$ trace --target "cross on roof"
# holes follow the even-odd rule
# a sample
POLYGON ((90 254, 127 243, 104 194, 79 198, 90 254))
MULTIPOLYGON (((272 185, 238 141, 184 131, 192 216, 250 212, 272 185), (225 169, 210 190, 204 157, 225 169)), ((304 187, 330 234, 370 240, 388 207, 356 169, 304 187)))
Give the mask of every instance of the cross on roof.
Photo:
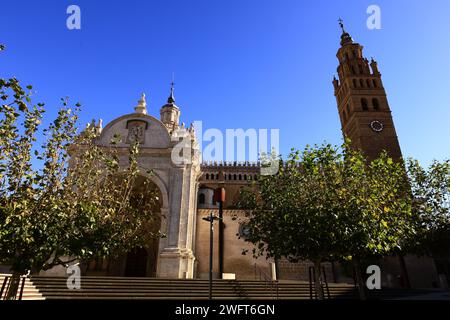
POLYGON ((338 21, 341 28, 344 33, 345 31, 343 21, 340 17, 338 20, 338 21))

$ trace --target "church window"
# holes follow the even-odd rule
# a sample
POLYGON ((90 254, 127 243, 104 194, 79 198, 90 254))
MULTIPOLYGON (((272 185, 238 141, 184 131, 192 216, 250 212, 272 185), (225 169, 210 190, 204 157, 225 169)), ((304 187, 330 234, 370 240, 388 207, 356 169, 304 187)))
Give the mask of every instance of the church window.
POLYGON ((362 110, 367 111, 368 109, 368 104, 367 99, 363 98, 361 100, 362 110))
POLYGON ((377 88, 377 83, 375 79, 372 80, 373 83, 373 87, 377 88))
POLYGON ((205 193, 204 195, 203 193, 199 195, 199 203, 201 204, 205 204, 205 193))
POLYGON ((360 87, 363 88, 364 87, 364 83, 362 79, 360 79, 360 87))
POLYGON ((232 175, 230 173, 228 176, 228 180, 232 180, 232 175))
POLYGON ((219 174, 217 172, 216 176, 216 180, 219 180, 219 174))
POLYGON ((353 79, 353 87, 356 88, 357 88, 357 83, 356 79, 353 79))
POLYGON ((239 180, 242 180, 242 176, 243 175, 239 174, 239 180))
POLYGON ((209 174, 206 174, 206 180, 209 180, 209 174))
POLYGON ((210 178, 211 176, 211 180, 214 180, 214 174, 211 174, 210 178))
POLYGON ((247 176, 248 175, 244 174, 244 180, 247 180, 247 176))
POLYGON ((366 82, 368 88, 370 88, 371 87, 369 79, 367 79, 366 82))
POLYGON ((239 227, 239 231, 238 233, 240 238, 247 239, 251 235, 250 228, 245 224, 240 224, 239 227))
POLYGON ((372 100, 372 105, 373 103, 374 110, 379 110, 380 108, 379 102, 378 99, 374 98, 372 100))
POLYGON ((234 174, 234 180, 237 180, 237 176, 238 175, 234 174))

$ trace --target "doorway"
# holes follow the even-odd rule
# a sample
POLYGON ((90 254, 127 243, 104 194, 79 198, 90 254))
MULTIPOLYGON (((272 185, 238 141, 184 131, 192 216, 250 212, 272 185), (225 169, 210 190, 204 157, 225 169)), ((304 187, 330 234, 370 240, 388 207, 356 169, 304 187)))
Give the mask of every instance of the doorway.
POLYGON ((147 273, 148 253, 146 249, 142 248, 137 248, 127 253, 126 264, 124 275, 128 277, 146 277, 147 273))

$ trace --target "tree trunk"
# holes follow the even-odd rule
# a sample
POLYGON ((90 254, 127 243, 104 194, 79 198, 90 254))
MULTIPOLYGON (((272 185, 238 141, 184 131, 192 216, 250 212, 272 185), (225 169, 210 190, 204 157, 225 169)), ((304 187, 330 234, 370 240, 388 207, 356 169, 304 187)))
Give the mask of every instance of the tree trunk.
POLYGON ((322 286, 322 279, 321 266, 321 262, 319 259, 318 261, 314 261, 314 271, 315 269, 314 275, 315 279, 314 280, 316 294, 318 299, 320 300, 324 300, 324 294, 322 286))
POLYGON ((401 273, 403 281, 404 287, 408 289, 411 289, 411 287, 405 261, 404 258, 405 257, 401 254, 398 254, 400 255, 398 256, 401 269, 401 273))
POLYGON ((19 271, 13 271, 12 275, 9 281, 8 291, 7 291, 5 300, 16 300, 17 298, 17 294, 19 290, 20 283, 21 277, 24 273, 19 271))
POLYGON ((362 300, 367 300, 367 294, 365 288, 365 284, 362 277, 361 270, 360 262, 359 258, 353 258, 353 264, 355 272, 357 286, 361 301, 362 300))

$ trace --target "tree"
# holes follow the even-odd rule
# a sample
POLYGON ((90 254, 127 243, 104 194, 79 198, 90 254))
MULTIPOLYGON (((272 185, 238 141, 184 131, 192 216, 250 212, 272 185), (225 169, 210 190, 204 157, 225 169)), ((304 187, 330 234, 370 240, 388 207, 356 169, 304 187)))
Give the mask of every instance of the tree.
POLYGON ((412 159, 408 159, 407 164, 407 169, 409 182, 414 200, 413 205, 413 210, 417 232, 414 237, 410 238, 409 246, 411 251, 414 251, 419 254, 425 254, 437 259, 448 259, 450 252, 450 160, 445 160, 441 162, 435 160, 431 164, 428 169, 423 168, 417 160, 412 159))
POLYGON ((340 148, 325 144, 320 146, 308 147, 302 152, 293 150, 286 161, 282 161, 277 175, 263 176, 250 188, 241 193, 240 207, 246 210, 246 221, 249 231, 248 240, 256 245, 252 253, 256 256, 263 255, 276 258, 285 257, 292 261, 309 260, 314 262, 316 291, 319 298, 323 299, 320 267, 322 262, 351 259, 356 267, 361 298, 366 298, 359 266, 360 259, 364 257, 387 254, 398 247, 409 227, 407 216, 410 208, 405 185, 405 172, 401 165, 396 163, 384 153, 369 165, 361 152, 352 149, 347 142, 340 148))
POLYGON ((156 209, 158 199, 156 190, 147 180, 138 188, 135 183, 139 173, 137 162, 139 147, 137 142, 130 146, 128 159, 121 159, 113 147, 121 137, 115 137, 109 147, 97 146, 96 141, 99 134, 96 126, 89 126, 82 132, 78 134, 77 125, 80 106, 69 108, 67 100, 62 99, 62 106, 55 120, 44 131, 44 144, 40 147, 36 146, 44 111, 44 104, 31 105, 31 86, 27 86, 27 93, 16 78, 6 80, 0 78, 0 97, 2 101, 0 108, 0 263, 11 265, 12 279, 7 296, 10 300, 15 298, 21 276, 29 270, 36 272, 49 269, 57 265, 67 265, 76 261, 86 262, 96 257, 111 257, 134 247, 145 245, 150 238, 160 236, 159 232, 148 232, 148 226, 158 217, 156 209))
POLYGON ((334 209, 337 205, 337 185, 338 181, 336 165, 340 156, 337 149, 328 144, 320 147, 307 148, 302 152, 293 150, 286 161, 281 161, 278 174, 260 177, 253 190, 243 191, 240 206, 246 210, 247 225, 249 229, 249 235, 247 239, 257 246, 253 251, 254 255, 263 255, 276 258, 285 257, 291 261, 308 260, 314 262, 315 272, 315 286, 319 299, 324 298, 321 282, 321 263, 332 259, 333 249, 338 246, 337 216, 334 209))
POLYGON ((340 257, 352 261, 361 299, 366 299, 365 285, 362 277, 361 262, 363 260, 379 258, 399 252, 403 249, 403 242, 415 232, 411 217, 411 206, 412 202, 404 166, 401 161, 394 161, 384 151, 380 156, 369 163, 360 151, 352 149, 349 144, 344 144, 343 149, 343 161, 340 166, 342 182, 339 188, 339 204, 336 210, 339 217, 337 222, 341 225, 340 240, 340 257))

